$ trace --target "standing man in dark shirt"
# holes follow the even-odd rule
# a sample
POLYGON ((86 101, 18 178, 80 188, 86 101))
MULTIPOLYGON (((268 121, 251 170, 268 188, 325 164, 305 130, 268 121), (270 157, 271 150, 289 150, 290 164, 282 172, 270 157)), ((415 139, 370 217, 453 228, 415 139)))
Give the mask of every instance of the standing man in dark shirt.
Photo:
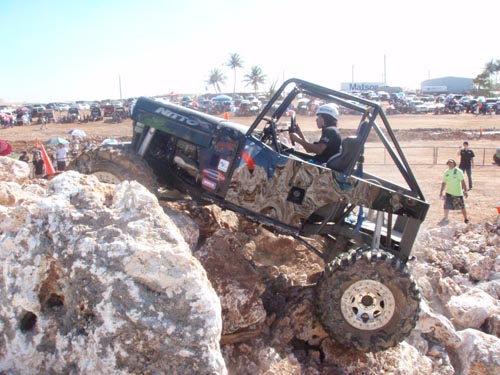
POLYGON ((41 153, 37 152, 33 154, 33 161, 34 177, 37 178, 43 178, 45 174, 45 166, 41 153))
POLYGON ((319 141, 311 143, 307 141, 298 125, 297 126, 296 133, 290 133, 290 139, 295 142, 299 143, 308 153, 313 153, 316 155, 311 158, 313 162, 320 164, 326 163, 330 157, 336 154, 340 151, 341 141, 341 137, 337 127, 337 123, 339 112, 337 106, 333 104, 325 104, 318 107, 316 114, 316 122, 317 126, 322 132, 319 141))
POLYGON ((466 174, 468 178, 468 182, 469 190, 471 190, 473 186, 472 179, 472 169, 474 165, 474 159, 475 155, 473 151, 469 149, 469 145, 467 141, 463 141, 463 145, 458 153, 460 159, 459 168, 466 174))

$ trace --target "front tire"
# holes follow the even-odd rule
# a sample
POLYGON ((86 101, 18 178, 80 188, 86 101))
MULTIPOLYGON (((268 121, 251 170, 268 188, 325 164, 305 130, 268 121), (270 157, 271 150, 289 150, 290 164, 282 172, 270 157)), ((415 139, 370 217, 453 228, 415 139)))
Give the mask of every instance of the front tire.
POLYGON ((335 341, 347 347, 366 352, 375 352, 395 346, 411 333, 418 319, 420 298, 418 290, 405 264, 393 255, 381 250, 354 250, 340 256, 328 264, 318 285, 319 317, 325 329, 335 341))
POLYGON ((154 194, 156 195, 158 190, 158 185, 156 177, 153 171, 149 166, 139 155, 135 154, 129 145, 105 145, 85 152, 80 155, 69 164, 68 169, 75 170, 83 174, 95 175, 101 182, 116 184, 126 180, 135 180, 144 186, 154 194))

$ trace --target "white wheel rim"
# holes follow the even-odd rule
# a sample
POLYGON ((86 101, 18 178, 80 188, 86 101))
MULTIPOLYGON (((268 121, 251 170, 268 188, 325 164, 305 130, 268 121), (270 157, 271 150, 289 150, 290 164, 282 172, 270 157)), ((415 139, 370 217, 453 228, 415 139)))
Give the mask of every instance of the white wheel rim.
POLYGON ((100 171, 92 173, 100 182, 112 184, 118 184, 122 181, 116 176, 108 172, 103 171, 100 171))
POLYGON ((358 329, 363 330, 375 330, 384 327, 392 318, 395 312, 395 300, 393 295, 389 288, 377 281, 371 280, 360 280, 349 286, 342 296, 341 301, 341 310, 344 317, 349 324, 358 329))

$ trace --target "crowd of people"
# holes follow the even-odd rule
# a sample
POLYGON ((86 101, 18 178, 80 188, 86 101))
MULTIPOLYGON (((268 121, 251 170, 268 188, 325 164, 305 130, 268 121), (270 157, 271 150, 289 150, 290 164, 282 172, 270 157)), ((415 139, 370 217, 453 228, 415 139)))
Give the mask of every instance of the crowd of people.
MULTIPOLYGON (((72 136, 70 143, 60 143, 55 146, 47 146, 46 151, 53 168, 56 173, 65 171, 69 162, 78 156, 82 151, 96 147, 90 140, 84 140, 77 136, 72 136)), ((38 148, 36 148, 31 151, 31 159, 28 151, 22 151, 18 159, 27 163, 30 164, 31 172, 31 176, 34 178, 44 178, 47 174, 47 167, 42 156, 42 151, 38 148)))
MULTIPOLYGON (((37 110, 27 107, 22 107, 15 109, 8 110, 4 109, 0 110, 0 127, 7 128, 17 125, 22 126, 39 125, 46 129, 47 124, 54 123, 64 124, 71 123, 85 123, 103 120, 104 116, 101 108, 97 106, 93 106, 88 110, 81 111, 78 107, 70 107, 69 110, 62 112, 57 112, 53 109, 37 110)), ((127 108, 112 106, 112 111, 107 114, 114 123, 119 123, 124 119, 130 116, 130 112, 127 108)))

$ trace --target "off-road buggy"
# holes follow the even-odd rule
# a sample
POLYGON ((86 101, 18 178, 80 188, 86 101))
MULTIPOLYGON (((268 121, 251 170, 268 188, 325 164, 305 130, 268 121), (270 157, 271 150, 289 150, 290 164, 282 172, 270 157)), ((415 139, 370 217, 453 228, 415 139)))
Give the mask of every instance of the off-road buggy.
POLYGON ((133 136, 131 144, 118 146, 105 146, 80 155, 69 167, 82 173, 94 174, 106 182, 137 180, 156 193, 158 188, 166 186, 188 194, 198 202, 214 203, 263 224, 278 232, 290 235, 324 259, 327 265, 317 286, 318 315, 324 327, 335 341, 362 351, 379 351, 396 345, 410 333, 417 321, 420 301, 419 293, 406 265, 419 228, 427 213, 428 205, 380 105, 374 102, 296 79, 291 79, 284 83, 265 106, 250 127, 172 104, 161 103, 147 98, 139 98, 133 109, 133 136), (355 135, 344 137, 341 153, 332 156, 324 166, 310 163, 311 156, 297 150, 285 142, 286 132, 295 130, 295 116, 291 110, 301 96, 324 103, 334 103, 360 113, 360 123, 355 135), (403 183, 391 182, 363 171, 365 143, 369 137, 377 137, 402 177, 403 183), (323 239, 332 246, 317 246, 317 238, 323 239))
POLYGON ((90 109, 90 113, 89 120, 92 121, 99 121, 103 119, 102 113, 100 108, 96 106, 92 106, 90 109))

